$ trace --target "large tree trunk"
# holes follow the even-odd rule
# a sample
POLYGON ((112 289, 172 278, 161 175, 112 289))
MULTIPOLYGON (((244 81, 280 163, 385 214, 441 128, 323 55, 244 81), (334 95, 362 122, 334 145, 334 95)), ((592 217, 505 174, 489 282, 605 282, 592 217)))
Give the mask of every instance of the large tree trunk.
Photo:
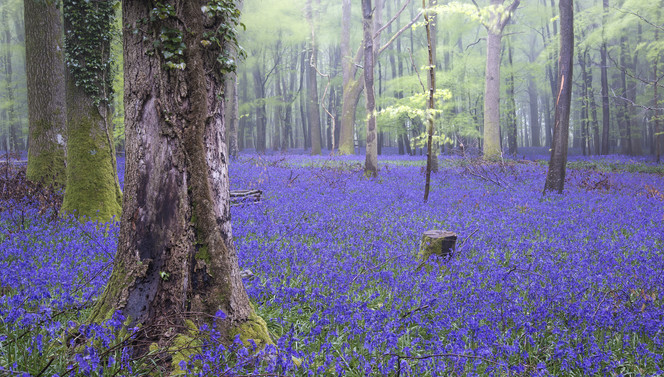
POLYGON ((242 282, 231 231, 227 148, 224 133, 224 100, 218 100, 224 84, 216 58, 220 51, 214 44, 205 47, 200 43, 206 33, 211 33, 225 20, 219 16, 209 17, 200 10, 206 1, 171 0, 165 3, 173 6, 178 15, 177 20, 168 18, 146 25, 140 20, 149 18, 153 3, 140 0, 128 0, 123 3, 123 25, 147 32, 124 33, 125 59, 125 94, 127 153, 125 200, 117 252, 110 281, 92 312, 93 320, 100 321, 109 318, 118 309, 134 324, 142 324, 138 341, 166 345, 177 340, 177 334, 186 332, 185 321, 190 319, 196 323, 209 322, 217 315, 218 330, 229 340, 238 333, 244 342, 250 337, 261 347, 270 341, 263 320, 254 313, 242 282), (152 48, 152 35, 165 26, 178 30, 183 35, 185 68, 181 70, 167 68, 161 55, 144 53, 152 48))
POLYGON ((604 11, 602 21, 602 44, 600 48, 601 84, 602 107, 603 111, 602 133, 601 150, 601 154, 605 155, 609 154, 609 147, 610 115, 609 111, 610 107, 609 101, 608 78, 607 53, 607 43, 605 33, 605 28, 607 21, 607 17, 609 4, 609 0, 603 0, 603 7, 604 11))
POLYGON ((366 134, 366 151, 364 171, 365 175, 376 177, 378 168, 377 157, 377 139, 376 126, 375 103, 374 78, 374 59, 373 19, 371 0, 362 0, 363 24, 364 64, 363 75, 366 89, 366 109, 367 113, 366 134))
POLYGON ((551 155, 544 191, 556 191, 562 194, 564 187, 566 170, 569 130, 569 123, 572 89, 574 42, 574 31, 573 0, 560 0, 559 4, 560 14, 560 53, 558 74, 559 82, 559 94, 556 100, 556 107, 553 140, 551 155))
POLYGON ((514 0, 510 6, 503 10, 500 10, 505 0, 491 0, 491 9, 488 24, 485 25, 488 33, 487 40, 487 56, 485 78, 484 114, 484 128, 483 132, 484 144, 483 152, 486 159, 495 159, 501 157, 500 132, 500 82, 501 48, 502 32, 504 27, 511 17, 511 12, 518 7, 520 0, 514 0))
POLYGON ((66 41, 70 62, 66 71, 67 139, 66 187, 61 211, 96 220, 107 221, 114 217, 118 218, 122 210, 122 196, 118 180, 110 105, 111 81, 104 79, 111 74, 110 65, 96 64, 94 62, 107 62, 110 54, 110 37, 90 46, 91 41, 112 28, 113 12, 108 3, 103 2, 82 4, 69 0, 64 2, 66 41), (76 19, 82 17, 98 19, 96 26, 99 30, 92 28, 76 19), (96 81, 91 85, 87 75, 93 73, 96 81), (89 51, 83 55, 77 51, 89 51))

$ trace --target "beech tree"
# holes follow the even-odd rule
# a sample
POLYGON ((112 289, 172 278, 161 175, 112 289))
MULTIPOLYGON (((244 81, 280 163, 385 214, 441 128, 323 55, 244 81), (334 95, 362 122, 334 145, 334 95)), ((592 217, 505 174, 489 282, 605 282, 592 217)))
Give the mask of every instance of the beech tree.
POLYGON ((118 309, 135 324, 142 324, 140 338, 164 346, 186 335, 188 319, 199 324, 217 315, 219 330, 231 339, 238 333, 243 340, 253 339, 260 347, 271 342, 264 321, 255 314, 242 282, 231 231, 228 165, 229 158, 225 139, 223 73, 233 70, 233 66, 224 54, 226 41, 235 41, 234 28, 239 21, 239 12, 233 2, 214 0, 171 0, 165 1, 125 0, 123 4, 124 48, 126 155, 126 171, 124 201, 117 252, 111 277, 107 286, 92 312, 92 320, 101 321, 111 317, 118 309))
POLYGON ((505 26, 509 21, 512 13, 520 4, 520 0, 515 0, 509 5, 505 7, 504 4, 505 0, 491 0, 490 4, 488 21, 484 23, 487 33, 487 52, 485 78, 484 114, 484 128, 483 132, 484 144, 483 150, 485 158, 490 159, 498 158, 501 154, 500 135, 500 87, 501 43, 503 30, 505 26))
POLYGON ((367 112, 366 129, 366 154, 364 172, 366 176, 376 176, 378 168, 377 157, 377 145, 375 92, 374 87, 374 62, 373 13, 371 0, 362 0, 363 25, 364 61, 364 67, 363 74, 366 91, 366 108, 367 112))
POLYGON ((112 113, 110 106, 112 98, 112 63, 110 59, 112 32, 116 0, 93 1, 85 2, 66 0, 63 3, 65 32, 66 64, 67 142, 66 187, 62 207, 63 212, 102 221, 107 221, 114 217, 119 217, 122 210, 122 198, 117 173, 115 148, 113 140, 112 113))
POLYGON ((57 185, 63 187, 65 183, 65 159, 66 137, 64 50, 60 9, 55 2, 30 0, 25 0, 24 5, 25 35, 29 133, 28 144, 28 162, 26 175, 28 179, 57 185))
POLYGON ((560 14, 560 44, 558 78, 558 96, 556 100, 556 107, 553 140, 550 161, 544 189, 544 192, 551 191, 563 192, 565 180, 568 147, 570 111, 572 90, 574 44, 574 23, 573 0, 560 0, 559 4, 560 14))

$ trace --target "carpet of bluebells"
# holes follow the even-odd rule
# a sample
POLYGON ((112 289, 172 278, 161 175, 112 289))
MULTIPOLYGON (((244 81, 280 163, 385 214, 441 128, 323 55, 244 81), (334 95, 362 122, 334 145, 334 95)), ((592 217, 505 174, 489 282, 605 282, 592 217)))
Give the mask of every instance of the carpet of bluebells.
MULTIPOLYGON (((440 171, 433 175, 429 203, 422 202, 424 179, 421 157, 392 157, 382 161, 378 179, 364 179, 360 159, 292 156, 243 156, 231 165, 231 189, 262 189, 263 201, 232 208, 234 238, 242 269, 251 271, 244 283, 260 315, 265 318, 276 345, 256 354, 239 344, 222 346, 213 330, 201 329, 201 352, 179 366, 190 375, 387 376, 663 376, 664 364, 664 177, 659 166, 626 158, 582 159, 571 162, 564 195, 542 195, 546 164, 523 160, 491 165, 455 158, 442 158, 440 171), (460 236, 453 257, 422 263, 416 258, 422 231, 430 229, 452 230, 460 236)), ((70 219, 51 220, 20 203, 2 203, 0 218, 0 375, 36 376, 95 375, 141 375, 155 370, 148 360, 133 357, 130 346, 132 330, 124 327, 120 315, 103 324, 85 325, 85 316, 110 274, 118 233, 117 224, 79 223, 70 219)))

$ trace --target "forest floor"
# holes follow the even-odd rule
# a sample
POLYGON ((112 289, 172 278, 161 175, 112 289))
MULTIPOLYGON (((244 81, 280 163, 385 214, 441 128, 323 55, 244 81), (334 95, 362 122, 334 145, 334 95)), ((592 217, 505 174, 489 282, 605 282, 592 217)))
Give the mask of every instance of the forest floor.
MULTIPOLYGON (((261 189, 262 202, 232 207, 233 234, 242 269, 251 271, 244 283, 258 312, 266 320, 278 350, 265 350, 258 355, 208 342, 188 366, 191 375, 378 376, 596 376, 662 375, 664 367, 664 227, 664 173, 661 165, 623 157, 577 158, 570 162, 564 195, 542 194, 547 164, 541 161, 509 160, 496 165, 462 158, 441 158, 439 173, 433 174, 429 203, 423 203, 424 176, 420 157, 384 157, 377 179, 364 179, 360 157, 242 156, 230 166, 231 189, 261 189), (416 256, 422 232, 433 228, 457 232, 457 246, 451 259, 430 260, 424 269, 416 256)), ((39 209, 17 203, 4 203, 0 218, 0 375, 139 375, 154 367, 145 359, 133 359, 126 341, 131 337, 118 318, 104 324, 82 325, 91 302, 99 295, 109 275, 117 240, 117 224, 83 224, 38 213, 39 209), (93 340, 84 346, 67 347, 73 329, 93 340)))

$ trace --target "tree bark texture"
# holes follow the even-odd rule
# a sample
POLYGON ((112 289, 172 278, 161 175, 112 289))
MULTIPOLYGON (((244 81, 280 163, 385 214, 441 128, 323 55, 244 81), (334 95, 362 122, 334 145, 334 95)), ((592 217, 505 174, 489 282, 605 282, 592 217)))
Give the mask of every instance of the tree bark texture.
POLYGON ((227 148, 225 138, 223 80, 216 58, 220 50, 211 45, 205 48, 201 43, 204 33, 214 31, 225 20, 207 15, 200 10, 206 1, 176 0, 167 1, 177 13, 177 20, 167 18, 145 25, 140 20, 148 18, 155 1, 127 0, 123 4, 124 46, 124 58, 127 159, 124 205, 117 253, 111 278, 103 294, 93 309, 92 318, 99 321, 107 319, 118 309, 134 323, 142 324, 142 339, 166 344, 186 329, 185 322, 188 318, 197 324, 209 320, 220 310, 226 314, 225 319, 216 321, 220 331, 231 339, 237 333, 244 341, 251 337, 260 347, 270 342, 263 320, 254 313, 242 282, 231 231, 227 148), (146 54, 152 47, 151 36, 165 26, 181 30, 186 48, 183 59, 186 66, 183 70, 167 68, 160 54, 146 54))
MULTIPOLYGON (((67 141, 66 186, 62 206, 63 213, 72 213, 77 216, 105 222, 113 218, 119 218, 122 210, 122 195, 118 181, 115 150, 113 140, 112 115, 109 103, 104 100, 97 100, 83 88, 78 86, 71 68, 66 68, 65 73, 66 82, 67 124, 67 141)), ((88 43, 89 32, 82 23, 72 21, 69 14, 65 14, 64 23, 67 39, 67 49, 83 48, 83 44, 88 43)), ((110 39, 97 46, 88 46, 102 51, 101 58, 105 62, 110 56, 110 39)), ((87 61, 75 61, 78 66, 86 66, 93 71, 96 67, 90 68, 87 61)), ((99 96, 106 95, 111 88, 99 88, 99 96)), ((110 16, 99 21, 107 23, 107 27, 112 28, 110 16)), ((72 1, 69 6, 65 1, 65 6, 76 7, 81 6, 72 1)), ((93 8, 83 5, 85 12, 90 12, 93 8)), ((100 74, 111 75, 110 71, 105 71, 100 74)))
POLYGON ((564 187, 566 170, 569 130, 569 123, 572 88, 574 44, 574 29, 573 0, 560 0, 559 6, 560 12, 560 52, 558 76, 559 80, 559 87, 556 104, 554 130, 552 148, 548 171, 544 191, 556 191, 562 194, 564 187))
POLYGON ((371 0, 362 0, 363 26, 364 60, 364 66, 363 73, 366 90, 366 109, 367 113, 366 128, 366 151, 364 172, 366 176, 377 176, 378 167, 377 156, 376 106, 375 101, 374 78, 374 62, 373 13, 371 0))

